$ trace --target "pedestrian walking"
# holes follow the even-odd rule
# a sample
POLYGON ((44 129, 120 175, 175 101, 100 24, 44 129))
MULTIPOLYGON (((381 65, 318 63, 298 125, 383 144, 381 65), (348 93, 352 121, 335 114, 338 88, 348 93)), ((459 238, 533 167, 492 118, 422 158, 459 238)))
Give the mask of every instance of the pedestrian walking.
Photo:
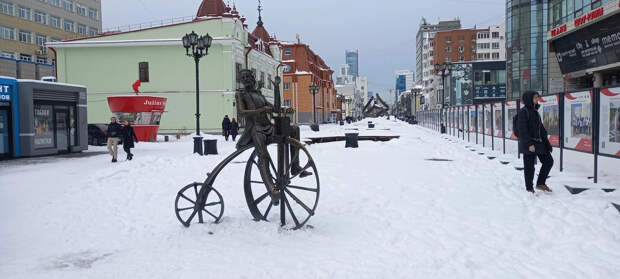
POLYGON ((117 162, 118 146, 119 141, 122 134, 122 129, 121 125, 117 123, 117 121, 116 117, 111 117, 111 121, 108 126, 107 134, 108 138, 107 143, 107 147, 111 156, 112 156, 112 163, 113 163, 117 162))
POLYGON ((227 142, 230 135, 231 123, 231 122, 227 114, 225 116, 222 122, 222 134, 225 138, 225 139, 227 142))
POLYGON ((137 143, 138 139, 136 135, 134 130, 129 121, 124 121, 124 125, 122 129, 122 133, 123 149, 127 155, 127 160, 131 160, 133 159, 133 155, 131 152, 131 148, 134 148, 134 142, 137 143))
POLYGON ((525 185, 528 192, 534 193, 533 181, 535 169, 535 161, 537 156, 542 164, 538 177, 536 189, 547 192, 552 192, 550 188, 546 185, 546 180, 554 162, 551 155, 552 147, 548 139, 548 134, 541 121, 541 118, 538 112, 540 95, 534 91, 526 91, 522 98, 525 106, 519 110, 518 117, 518 125, 519 133, 518 137, 519 145, 519 152, 523 154, 524 171, 525 185))
POLYGON ((239 125, 235 118, 232 118, 230 129, 230 134, 232 137, 233 142, 235 141, 238 134, 239 126, 239 125))

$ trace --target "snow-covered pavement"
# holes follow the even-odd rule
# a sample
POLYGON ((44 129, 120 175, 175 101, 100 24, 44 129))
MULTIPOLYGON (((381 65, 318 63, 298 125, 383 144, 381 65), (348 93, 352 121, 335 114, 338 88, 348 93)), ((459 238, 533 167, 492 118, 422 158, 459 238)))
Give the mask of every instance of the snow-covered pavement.
MULTIPOLYGON (((189 154, 192 148, 191 137, 173 143, 137 143, 134 160, 111 164, 108 155, 51 160, 29 165, 23 160, 0 162, 0 278, 559 278, 617 278, 620 274, 620 215, 609 202, 620 202, 620 192, 587 191, 574 197, 562 188, 565 182, 582 183, 570 173, 559 173, 556 166, 548 183, 555 193, 531 195, 524 191, 522 173, 464 148, 465 143, 447 139, 427 129, 392 120, 376 119, 377 127, 390 129, 366 131, 364 122, 342 126, 322 125, 320 135, 341 135, 357 127, 361 135, 401 135, 400 139, 384 142, 360 141, 358 149, 344 149, 344 142, 309 145, 309 150, 317 164, 321 180, 321 193, 316 215, 307 223, 313 227, 297 231, 280 230, 276 222, 253 222, 242 193, 244 164, 231 164, 221 173, 224 177, 217 186, 227 204, 221 224, 194 225, 186 229, 176 219, 173 209, 175 195, 182 186, 194 181, 203 181, 207 172, 235 149, 232 142, 217 141, 220 155, 200 157, 189 154), (454 161, 426 161, 432 158, 449 159, 454 161)), ((605 161, 609 169, 620 169, 620 160, 605 161)), ((302 127, 302 136, 315 136, 307 127, 302 127)), ((106 147, 91 147, 91 151, 103 151, 106 147)), ((612 181, 618 177, 602 177, 612 181)))

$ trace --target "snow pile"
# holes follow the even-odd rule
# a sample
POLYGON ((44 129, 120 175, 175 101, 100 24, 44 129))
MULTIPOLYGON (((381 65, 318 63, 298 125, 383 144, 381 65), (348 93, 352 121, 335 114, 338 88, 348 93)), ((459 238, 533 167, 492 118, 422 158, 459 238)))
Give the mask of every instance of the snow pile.
MULTIPOLYGON (((465 144, 453 139, 447 139, 427 129, 392 120, 373 119, 382 130, 367 130, 365 121, 343 126, 322 124, 320 133, 311 133, 308 127, 302 127, 302 137, 321 135, 342 135, 348 128, 357 127, 361 133, 401 135, 400 139, 384 142, 359 141, 359 149, 344 149, 344 141, 307 146, 318 165, 321 182, 321 193, 316 215, 307 223, 313 227, 297 231, 282 231, 276 222, 253 222, 243 198, 242 177, 245 164, 232 162, 222 173, 215 186, 223 195, 226 206, 222 223, 183 227, 174 217, 173 204, 177 190, 193 181, 201 181, 215 165, 234 150, 234 142, 218 140, 220 155, 200 157, 192 155, 191 136, 169 143, 137 143, 134 160, 111 164, 109 155, 48 160, 35 164, 25 160, 0 162, 0 278, 410 278, 616 278, 620 272, 620 216, 609 201, 620 201, 620 192, 587 191, 574 197, 562 188, 564 182, 579 182, 570 173, 562 174, 555 167, 548 183, 555 192, 550 195, 530 195, 524 191, 522 173, 464 148, 465 144), (434 158, 454 161, 426 161, 434 158)), ((95 151, 104 151, 105 147, 90 147, 95 151)), ((247 154, 234 161, 241 162, 247 158, 247 154)))

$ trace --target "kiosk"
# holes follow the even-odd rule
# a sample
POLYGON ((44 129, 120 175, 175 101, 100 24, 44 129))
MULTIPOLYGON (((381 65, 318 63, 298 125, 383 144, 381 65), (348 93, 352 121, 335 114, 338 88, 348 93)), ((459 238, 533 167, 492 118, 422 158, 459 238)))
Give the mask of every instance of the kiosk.
POLYGON ((111 111, 116 117, 121 124, 125 120, 133 122, 133 127, 139 141, 156 141, 161 117, 166 105, 167 99, 163 97, 143 96, 116 96, 112 97, 108 97, 108 103, 111 111))

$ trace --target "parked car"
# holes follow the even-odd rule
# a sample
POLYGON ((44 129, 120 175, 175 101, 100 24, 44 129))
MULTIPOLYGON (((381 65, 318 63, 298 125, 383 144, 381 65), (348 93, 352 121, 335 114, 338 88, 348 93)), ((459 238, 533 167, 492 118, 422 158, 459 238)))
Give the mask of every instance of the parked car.
POLYGON ((106 145, 107 143, 107 134, 108 124, 88 124, 88 144, 97 146, 106 145))

